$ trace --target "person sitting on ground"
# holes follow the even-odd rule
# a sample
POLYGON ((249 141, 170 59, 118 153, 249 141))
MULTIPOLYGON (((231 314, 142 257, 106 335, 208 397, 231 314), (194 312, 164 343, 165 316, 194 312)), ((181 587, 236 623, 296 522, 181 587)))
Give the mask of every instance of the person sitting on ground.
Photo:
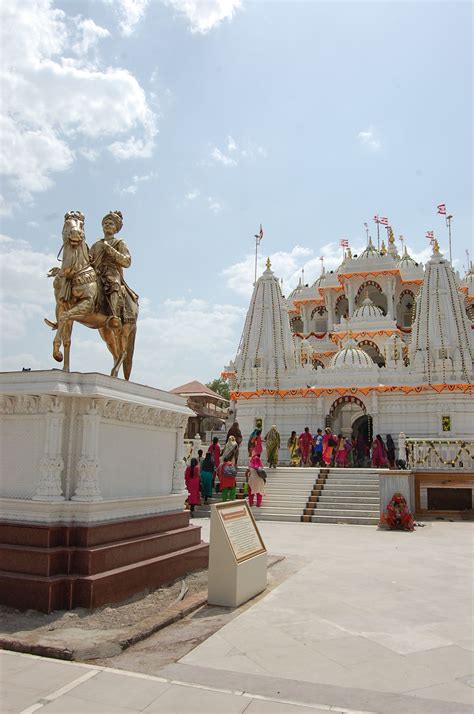
POLYGON ((192 458, 190 464, 185 471, 185 484, 188 491, 188 496, 187 501, 190 507, 191 514, 192 512, 193 514, 195 506, 200 504, 200 483, 198 462, 196 458, 192 458))
POLYGON ((208 498, 212 497, 214 473, 214 465, 211 452, 207 452, 206 456, 203 461, 200 467, 201 491, 204 498, 204 503, 208 504, 208 498))
POLYGON ((249 504, 252 508, 254 504, 254 499, 256 495, 256 505, 259 509, 262 504, 262 500, 265 493, 266 474, 263 469, 263 465, 261 460, 258 456, 254 456, 250 459, 248 473, 248 494, 249 504))

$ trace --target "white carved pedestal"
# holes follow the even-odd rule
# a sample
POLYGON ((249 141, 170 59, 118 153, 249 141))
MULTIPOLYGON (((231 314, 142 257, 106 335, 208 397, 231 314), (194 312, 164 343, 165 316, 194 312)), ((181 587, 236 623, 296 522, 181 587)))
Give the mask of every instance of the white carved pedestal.
POLYGON ((48 612, 60 608, 95 607, 125 599, 135 593, 152 589, 194 570, 207 567, 209 547, 201 542, 200 527, 189 524, 189 511, 185 510, 183 439, 188 416, 193 415, 183 398, 163 391, 98 374, 67 373, 52 371, 0 373, 0 452, 2 456, 2 478, 0 482, 0 603, 24 609, 33 608, 48 612), (22 562, 22 572, 18 572, 17 562, 22 562))

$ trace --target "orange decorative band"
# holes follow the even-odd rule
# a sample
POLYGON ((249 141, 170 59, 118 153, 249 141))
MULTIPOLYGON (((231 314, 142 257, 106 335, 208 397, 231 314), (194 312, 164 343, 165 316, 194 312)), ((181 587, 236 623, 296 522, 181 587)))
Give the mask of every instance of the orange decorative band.
POLYGON ((259 389, 255 391, 234 391, 230 393, 230 400, 246 399, 247 400, 255 397, 268 396, 278 396, 282 398, 293 397, 309 397, 327 395, 337 395, 344 396, 358 394, 366 395, 372 392, 385 393, 394 393, 401 392, 405 394, 433 392, 439 393, 445 391, 452 392, 470 393, 473 389, 473 385, 467 384, 438 384, 428 385, 405 386, 396 386, 380 385, 367 387, 335 388, 320 388, 314 387, 310 388, 290 389, 259 389))

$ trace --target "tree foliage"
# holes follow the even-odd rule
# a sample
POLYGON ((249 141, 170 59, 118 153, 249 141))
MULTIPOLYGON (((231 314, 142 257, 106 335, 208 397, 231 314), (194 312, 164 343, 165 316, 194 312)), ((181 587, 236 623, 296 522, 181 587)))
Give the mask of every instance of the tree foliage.
POLYGON ((230 399, 230 392, 228 382, 220 377, 206 384, 207 387, 220 395, 224 398, 228 400, 230 399))

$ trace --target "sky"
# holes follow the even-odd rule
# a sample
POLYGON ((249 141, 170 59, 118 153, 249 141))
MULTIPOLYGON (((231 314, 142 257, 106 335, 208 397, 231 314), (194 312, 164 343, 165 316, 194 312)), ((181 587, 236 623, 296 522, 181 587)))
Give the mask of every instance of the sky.
MULTIPOLYGON (((435 207, 444 202, 452 215, 454 266, 463 274, 472 241, 472 5, 468 2, 271 2, 232 0, 12 0, 2 3, 1 106, 1 370, 57 368, 51 355, 53 334, 42 321, 54 315, 53 285, 45 275, 57 262, 64 212, 79 209, 86 215, 86 239, 89 245, 101 237, 101 219, 110 209, 123 211, 123 237, 133 257, 125 278, 141 298, 132 380, 167 390, 194 379, 206 382, 218 376, 237 350, 254 279, 255 234, 263 224, 264 236, 259 248, 259 274, 268 255, 287 296, 302 274, 309 284, 319 275, 322 255, 327 269, 336 268, 341 258, 340 239, 348 239, 355 254, 366 244, 364 221, 375 239, 374 213, 388 218, 396 236, 403 235, 410 253, 424 262, 430 255, 426 232, 433 229, 443 251, 447 249, 447 230, 435 207)), ((75 324, 71 354, 71 370, 109 372, 112 362, 97 332, 75 324)))

